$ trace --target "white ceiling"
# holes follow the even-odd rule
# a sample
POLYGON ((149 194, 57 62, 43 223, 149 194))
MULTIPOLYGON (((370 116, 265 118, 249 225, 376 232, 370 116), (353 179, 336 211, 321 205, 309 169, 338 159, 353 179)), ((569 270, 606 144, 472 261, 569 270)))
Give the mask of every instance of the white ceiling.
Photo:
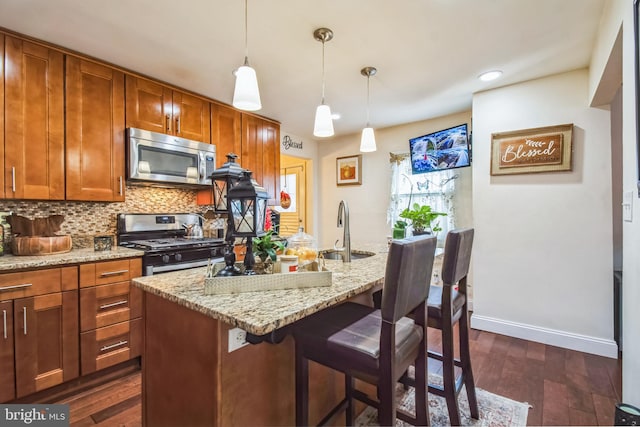
MULTIPOLYGON (((605 0, 248 0, 248 42, 250 63, 257 71, 263 107, 259 114, 280 121, 284 130, 303 138, 311 138, 315 108, 320 103, 322 44, 313 38, 313 31, 322 26, 333 30, 335 39, 325 44, 326 102, 342 118, 334 123, 337 136, 358 132, 366 123, 366 78, 359 73, 364 66, 375 66, 379 71, 370 81, 370 115, 372 127, 379 128, 420 120, 471 109, 472 93, 556 73, 588 66, 605 0), (481 82, 476 76, 490 69, 504 70, 502 79, 489 83, 481 82)), ((233 70, 242 64, 244 56, 244 1, 234 0, 0 0, 0 26, 72 49, 230 104, 234 85, 233 70)))

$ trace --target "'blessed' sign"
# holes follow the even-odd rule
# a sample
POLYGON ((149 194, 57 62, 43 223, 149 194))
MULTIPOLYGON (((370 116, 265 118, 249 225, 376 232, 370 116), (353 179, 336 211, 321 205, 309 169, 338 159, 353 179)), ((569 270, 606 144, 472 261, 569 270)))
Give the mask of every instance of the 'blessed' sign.
POLYGON ((506 141, 500 142, 500 159, 499 164, 501 168, 506 167, 526 166, 535 165, 545 165, 560 164, 562 161, 563 135, 559 132, 558 134, 527 137, 506 141))
POLYGON ((572 124, 554 126, 497 133, 492 134, 491 175, 501 175, 546 172, 571 171, 572 165, 572 124))

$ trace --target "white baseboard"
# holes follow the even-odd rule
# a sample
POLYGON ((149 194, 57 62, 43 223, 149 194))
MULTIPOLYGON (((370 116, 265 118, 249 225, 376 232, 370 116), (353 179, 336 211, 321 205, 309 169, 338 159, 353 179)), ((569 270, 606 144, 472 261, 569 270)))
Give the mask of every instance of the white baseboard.
POLYGON ((618 358, 618 348, 615 340, 609 340, 541 327, 473 314, 471 315, 471 328, 477 329, 550 345, 593 354, 611 358, 618 358))

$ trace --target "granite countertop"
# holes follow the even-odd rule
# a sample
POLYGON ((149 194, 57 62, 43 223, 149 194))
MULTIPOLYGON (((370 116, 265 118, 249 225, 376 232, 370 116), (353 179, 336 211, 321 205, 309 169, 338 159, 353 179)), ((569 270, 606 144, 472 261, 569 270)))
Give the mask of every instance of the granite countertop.
POLYGON ((120 247, 116 247, 108 251, 96 251, 92 248, 80 249, 74 249, 67 253, 37 256, 16 256, 8 254, 0 257, 0 272, 45 267, 53 267, 61 265, 76 264, 90 262, 120 259, 123 258, 140 257, 145 253, 142 251, 120 247))
POLYGON ((375 244, 354 245, 352 252, 373 252, 373 256, 354 260, 350 263, 332 260, 325 260, 325 267, 332 272, 332 286, 241 293, 217 295, 204 295, 204 283, 205 267, 166 273, 132 279, 132 283, 145 291, 167 299, 213 318, 243 329, 255 335, 264 335, 303 318, 311 314, 360 294, 376 286, 382 286, 384 277, 388 248, 386 244, 375 244))

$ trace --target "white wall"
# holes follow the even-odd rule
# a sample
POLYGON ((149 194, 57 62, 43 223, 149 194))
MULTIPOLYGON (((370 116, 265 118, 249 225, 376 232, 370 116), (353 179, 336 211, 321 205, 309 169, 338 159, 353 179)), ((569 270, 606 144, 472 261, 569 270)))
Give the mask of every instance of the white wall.
POLYGON ((307 218, 311 226, 309 231, 313 232, 319 228, 319 224, 317 212, 319 190, 318 185, 319 180, 317 162, 318 164, 318 143, 314 140, 306 140, 298 136, 287 131, 283 126, 280 133, 280 153, 289 156, 301 158, 311 161, 307 165, 307 198, 307 218))
POLYGON ((623 401, 640 407, 640 324, 637 317, 638 303, 640 299, 640 264, 638 260, 640 253, 640 201, 637 196, 636 183, 638 179, 636 161, 637 157, 636 134, 636 117, 638 113, 635 94, 634 59, 633 9, 631 0, 609 0, 606 4, 591 65, 592 72, 591 81, 591 93, 596 92, 596 88, 612 78, 607 75, 606 58, 616 51, 615 42, 622 27, 622 139, 623 161, 623 192, 633 191, 633 213, 632 222, 623 222, 623 301, 622 306, 623 318, 622 322, 623 336, 623 401))
POLYGON ((610 130, 608 111, 588 107, 588 73, 586 69, 562 74, 476 94, 473 98, 474 163, 473 172, 473 215, 476 234, 474 245, 474 300, 473 327, 554 345, 614 357, 618 356, 613 336, 612 247, 610 130), (562 124, 573 123, 573 171, 490 177, 491 133, 562 124))
MULTIPOLYGON (((338 238, 342 242, 342 229, 336 226, 338 204, 343 199, 347 202, 350 212, 351 242, 386 242, 386 236, 391 235, 391 227, 387 222, 387 210, 390 198, 390 185, 391 169, 389 160, 391 152, 398 153, 405 153, 409 151, 409 139, 421 135, 463 123, 471 123, 470 111, 394 127, 375 130, 377 151, 372 153, 359 153, 360 134, 352 135, 318 142, 320 190, 319 218, 320 228, 317 236, 320 247, 332 247, 338 238), (362 185, 350 186, 336 186, 336 157, 363 154, 362 185)), ((458 226, 471 226, 471 168, 461 168, 456 171, 460 176, 456 183, 456 189, 461 200, 466 200, 466 205, 458 208, 458 226)), ((358 248, 352 244, 353 249, 358 248)))

